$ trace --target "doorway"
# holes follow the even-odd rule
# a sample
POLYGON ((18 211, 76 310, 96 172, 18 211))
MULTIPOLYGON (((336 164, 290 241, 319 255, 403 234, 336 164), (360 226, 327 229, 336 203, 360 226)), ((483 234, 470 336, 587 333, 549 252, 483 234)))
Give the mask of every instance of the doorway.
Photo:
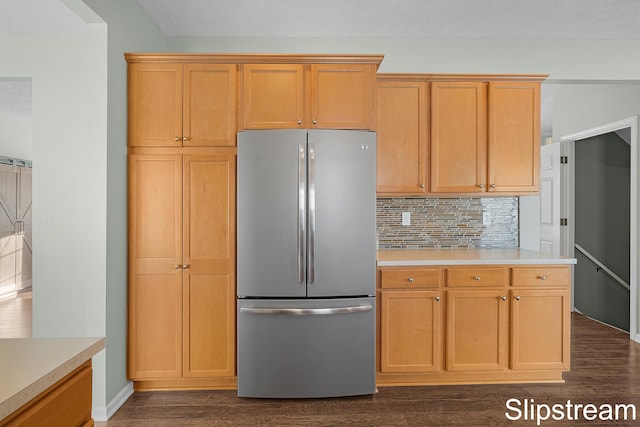
POLYGON ((565 147, 568 160, 567 195, 562 202, 567 220, 567 236, 562 245, 561 254, 577 258, 572 291, 574 309, 596 319, 629 332, 633 341, 639 341, 637 312, 638 298, 638 215, 638 115, 634 117, 562 137, 561 142, 565 147))

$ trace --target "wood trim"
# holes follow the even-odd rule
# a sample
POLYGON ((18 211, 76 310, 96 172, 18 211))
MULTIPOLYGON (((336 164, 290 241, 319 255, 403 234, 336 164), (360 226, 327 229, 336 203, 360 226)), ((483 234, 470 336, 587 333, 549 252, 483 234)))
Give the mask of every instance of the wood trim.
POLYGON ((223 378, 190 378, 168 379, 156 379, 150 380, 134 381, 134 391, 141 391, 164 390, 232 390, 237 389, 237 377, 227 377, 223 378))
POLYGON ((139 155, 143 154, 148 155, 152 154, 155 155, 228 155, 237 155, 237 147, 128 147, 128 155, 139 155))
POLYGON ((349 54, 234 54, 202 53, 162 53, 124 53, 125 60, 129 63, 148 62, 183 63, 209 63, 232 64, 241 64, 250 63, 254 64, 267 63, 282 63, 313 64, 326 63, 374 63, 378 67, 385 56, 381 54, 361 54, 357 55, 349 54))
POLYGON ((501 81, 515 81, 540 82, 548 78, 549 74, 465 74, 415 73, 378 73, 376 76, 379 82, 400 80, 405 82, 410 81, 420 82, 424 81, 461 82, 478 82, 501 81))

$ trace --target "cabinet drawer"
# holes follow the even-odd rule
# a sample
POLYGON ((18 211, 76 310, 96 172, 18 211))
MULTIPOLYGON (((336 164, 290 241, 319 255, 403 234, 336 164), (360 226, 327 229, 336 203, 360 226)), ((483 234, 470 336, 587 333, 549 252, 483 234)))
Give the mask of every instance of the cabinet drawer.
POLYGON ((447 275, 446 282, 447 286, 502 286, 508 284, 508 268, 504 267, 466 267, 461 268, 451 268, 447 269, 447 275))
POLYGON ((512 278, 511 282, 512 286, 568 286, 570 282, 570 267, 559 267, 537 266, 535 267, 517 267, 512 269, 512 278))
POLYGON ((439 287, 440 283, 441 272, 441 268, 434 268, 430 269, 425 269, 389 270, 381 270, 381 288, 409 288, 432 287, 439 287))

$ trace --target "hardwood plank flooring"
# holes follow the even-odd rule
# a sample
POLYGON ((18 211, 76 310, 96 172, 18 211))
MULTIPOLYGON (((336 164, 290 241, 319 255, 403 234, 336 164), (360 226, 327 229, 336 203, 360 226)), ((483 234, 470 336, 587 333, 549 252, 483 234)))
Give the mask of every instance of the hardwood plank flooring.
POLYGON ((172 426, 513 426, 558 425, 579 426, 640 425, 640 413, 635 414, 636 421, 630 419, 633 414, 629 412, 625 421, 623 411, 618 412, 619 420, 615 420, 616 412, 597 412, 595 420, 589 420, 579 409, 577 420, 573 411, 578 404, 593 404, 601 411, 608 407, 600 405, 631 404, 640 410, 640 344, 630 341, 627 334, 574 313, 572 317, 572 369, 564 375, 565 384, 468 385, 452 386, 383 387, 374 396, 322 399, 257 399, 237 398, 235 391, 135 392, 108 423, 96 423, 96 426, 120 427, 127 426, 153 427, 172 426), (544 414, 544 405, 563 405, 562 419, 537 420, 529 412, 525 418, 524 407, 531 408, 544 414), (518 399, 521 404, 512 403, 510 408, 506 407, 508 399, 518 399), (567 414, 568 401, 572 410, 567 414), (507 419, 507 413, 512 417, 520 420, 507 419), (598 414, 606 419, 599 419, 598 414))
POLYGON ((27 291, 8 298, 0 299, 0 338, 26 338, 32 336, 32 291, 27 291))

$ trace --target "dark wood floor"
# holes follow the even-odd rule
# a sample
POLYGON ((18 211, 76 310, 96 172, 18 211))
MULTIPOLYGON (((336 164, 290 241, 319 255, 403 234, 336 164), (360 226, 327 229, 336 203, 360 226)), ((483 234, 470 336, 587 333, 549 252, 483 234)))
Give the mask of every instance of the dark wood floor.
MULTIPOLYGON (((627 334, 600 324, 577 314, 572 314, 572 370, 565 374, 565 384, 473 385, 457 386, 383 387, 376 395, 350 398, 287 400, 267 400, 238 398, 234 391, 156 392, 134 393, 106 425, 110 427, 135 426, 398 426, 536 426, 536 419, 529 415, 524 421, 524 414, 506 406, 509 399, 532 402, 536 405, 563 405, 562 420, 542 420, 539 425, 554 426, 560 425, 581 426, 640 425, 640 421, 620 421, 586 420, 579 410, 579 420, 568 420, 566 414, 567 400, 573 404, 594 404, 597 408, 607 409, 604 405, 631 404, 640 409, 640 344, 630 341, 627 334), (521 421, 508 420, 506 412, 512 417, 520 415, 521 421)), ((616 414, 598 413, 606 418, 616 414)), ((640 420, 640 413, 636 413, 636 420, 640 420)), ((621 419, 625 413, 619 412, 621 419)))

